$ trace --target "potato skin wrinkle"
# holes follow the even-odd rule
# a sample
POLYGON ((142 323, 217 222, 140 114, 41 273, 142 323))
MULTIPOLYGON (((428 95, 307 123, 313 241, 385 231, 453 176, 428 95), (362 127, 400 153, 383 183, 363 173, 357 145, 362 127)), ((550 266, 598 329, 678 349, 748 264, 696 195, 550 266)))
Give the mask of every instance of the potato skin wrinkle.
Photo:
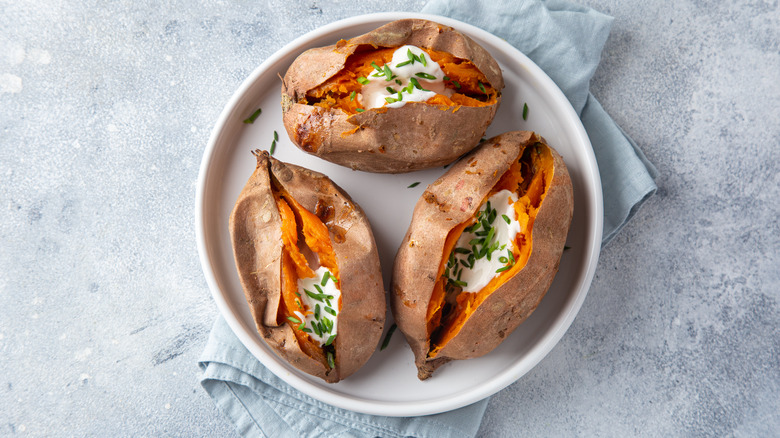
POLYGON ((281 99, 284 126, 290 138, 301 150, 337 164, 357 170, 381 173, 399 173, 446 165, 476 147, 492 120, 500 104, 504 80, 498 63, 487 51, 465 35, 452 28, 426 20, 406 19, 389 23, 366 34, 325 47, 310 49, 298 56, 284 76, 281 91, 281 99), (371 109, 360 108, 356 98, 348 98, 356 85, 357 75, 351 68, 365 68, 369 63, 358 64, 356 60, 390 48, 396 48, 407 44, 419 47, 446 63, 445 73, 463 75, 459 90, 486 90, 484 102, 461 93, 453 101, 439 94, 427 102, 408 102, 398 108, 383 107, 371 109), (339 94, 338 98, 326 95, 326 89, 339 94), (323 100, 315 103, 308 102, 316 97, 323 100), (332 81, 341 78, 345 80, 334 85, 332 81))
POLYGON ((534 311, 552 283, 559 266, 573 213, 573 193, 570 176, 561 156, 538 135, 528 131, 511 131, 489 139, 456 163, 441 177, 427 188, 416 204, 408 231, 398 250, 394 264, 390 302, 395 321, 411 346, 420 380, 429 378, 438 367, 450 361, 479 357, 493 350, 534 311), (519 194, 531 196, 529 225, 530 233, 517 238, 520 258, 514 268, 502 273, 478 293, 461 293, 457 299, 465 298, 463 307, 455 307, 448 315, 450 324, 446 326, 437 307, 442 303, 441 273, 453 241, 473 218, 482 203, 494 189, 507 186, 518 187, 519 194))
MULTIPOLYGON (((229 228, 238 275, 258 332, 265 342, 280 357, 303 372, 319 377, 330 383, 338 382, 356 372, 371 356, 380 341, 385 321, 385 296, 378 253, 370 225, 362 209, 339 187, 323 174, 276 160, 265 151, 253 151, 257 159, 257 166, 239 196, 230 217, 229 228), (306 241, 314 245, 313 250, 306 246, 306 251, 331 251, 337 266, 329 267, 338 278, 341 292, 341 307, 338 316, 338 334, 332 344, 335 354, 335 368, 329 366, 322 348, 286 318, 293 311, 287 307, 296 301, 290 294, 291 287, 297 287, 296 279, 310 271, 309 267, 299 270, 297 263, 307 263, 299 255, 296 263, 283 243, 296 240, 289 236, 283 239, 283 222, 278 205, 290 205, 294 207, 284 214, 288 223, 304 216, 316 228, 306 232, 306 241)), ((324 266, 334 264, 333 260, 320 258, 324 266)), ((297 246, 302 247, 304 238, 297 238, 297 246)))

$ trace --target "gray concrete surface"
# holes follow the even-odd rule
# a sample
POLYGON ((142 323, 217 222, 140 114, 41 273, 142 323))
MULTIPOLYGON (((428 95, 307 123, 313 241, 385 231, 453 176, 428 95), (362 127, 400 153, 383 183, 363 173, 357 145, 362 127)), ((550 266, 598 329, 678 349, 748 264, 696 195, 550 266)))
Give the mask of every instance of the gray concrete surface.
MULTIPOLYGON (((333 20, 367 12, 420 9, 424 1, 169 2, 24 2, 0 0, 0 436, 229 436, 235 433, 198 384, 197 360, 217 312, 199 267, 192 216, 198 165, 210 131, 227 99, 258 63, 295 37, 333 20)), ((616 18, 591 89, 660 170, 659 191, 605 250, 584 307, 558 346, 530 374, 492 398, 480 431, 480 436, 777 436, 780 429, 780 256, 780 14, 777 1, 643 1, 588 0, 582 2, 616 18)))

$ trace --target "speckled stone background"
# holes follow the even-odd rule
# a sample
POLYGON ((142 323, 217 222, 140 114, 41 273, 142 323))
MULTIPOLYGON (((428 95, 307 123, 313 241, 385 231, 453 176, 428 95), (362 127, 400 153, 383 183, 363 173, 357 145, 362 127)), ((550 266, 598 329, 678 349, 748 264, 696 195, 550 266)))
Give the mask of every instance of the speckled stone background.
MULTIPOLYGON (((229 436, 235 433, 198 384, 197 360, 217 311, 200 270, 193 227, 194 196, 199 163, 210 131, 227 100, 256 65, 293 38, 336 19, 369 12, 421 9, 424 1, 364 1, 176 2, 81 2, 0 0, 0 435, 157 436, 229 436)), ((616 18, 591 90, 660 170, 659 191, 605 250, 584 307, 558 346, 530 374, 492 398, 480 431, 480 436, 777 436, 780 424, 780 14, 777 1, 587 0, 583 3, 616 18)))

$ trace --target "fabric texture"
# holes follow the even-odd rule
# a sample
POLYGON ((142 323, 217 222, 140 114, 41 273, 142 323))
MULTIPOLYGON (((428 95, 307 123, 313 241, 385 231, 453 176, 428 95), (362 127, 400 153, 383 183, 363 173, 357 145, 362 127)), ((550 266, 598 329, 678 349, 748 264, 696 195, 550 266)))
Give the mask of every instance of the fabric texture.
MULTIPOLYGON (((524 53, 549 75, 565 94, 580 117, 592 143, 599 168, 604 198, 604 228, 602 245, 611 240, 647 198, 655 192, 656 171, 636 145, 609 116, 589 91, 589 82, 599 63, 602 49, 608 36, 612 18, 588 8, 560 0, 548 1, 531 0, 504 2, 481 0, 431 0, 421 12, 450 17, 477 26, 506 40, 524 53)), ((317 436, 340 437, 472 437, 476 435, 487 404, 487 399, 457 410, 435 415, 405 418, 374 416, 347 411, 318 401, 295 390, 270 372, 243 346, 223 318, 219 317, 214 325, 199 364, 202 371, 201 384, 242 437, 302 437, 317 436)))

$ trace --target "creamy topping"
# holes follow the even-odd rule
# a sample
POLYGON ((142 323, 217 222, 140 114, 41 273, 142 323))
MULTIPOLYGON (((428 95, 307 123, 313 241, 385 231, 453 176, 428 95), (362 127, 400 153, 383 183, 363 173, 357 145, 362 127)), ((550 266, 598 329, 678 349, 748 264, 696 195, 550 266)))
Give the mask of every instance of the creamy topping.
POLYGON ((439 64, 429 59, 428 54, 418 47, 410 45, 405 45, 396 50, 391 61, 383 66, 374 65, 375 70, 364 80, 360 82, 364 84, 358 97, 359 101, 365 108, 378 108, 384 106, 392 108, 402 107, 407 101, 424 102, 437 94, 441 94, 450 97, 455 91, 445 87, 444 74, 439 64))
POLYGON ((304 311, 295 311, 296 318, 303 323, 301 329, 309 334, 311 338, 322 346, 331 344, 337 333, 338 305, 341 293, 336 283, 335 279, 327 268, 321 267, 315 271, 315 277, 298 279, 298 292, 304 307, 304 311))
POLYGON ((481 206, 477 214, 477 222, 473 225, 466 228, 458 240, 448 262, 445 274, 449 279, 449 283, 461 287, 463 292, 478 292, 483 288, 495 277, 516 263, 512 252, 516 245, 517 234, 521 231, 513 205, 518 199, 516 195, 508 190, 502 190, 491 196, 486 203, 481 206))

